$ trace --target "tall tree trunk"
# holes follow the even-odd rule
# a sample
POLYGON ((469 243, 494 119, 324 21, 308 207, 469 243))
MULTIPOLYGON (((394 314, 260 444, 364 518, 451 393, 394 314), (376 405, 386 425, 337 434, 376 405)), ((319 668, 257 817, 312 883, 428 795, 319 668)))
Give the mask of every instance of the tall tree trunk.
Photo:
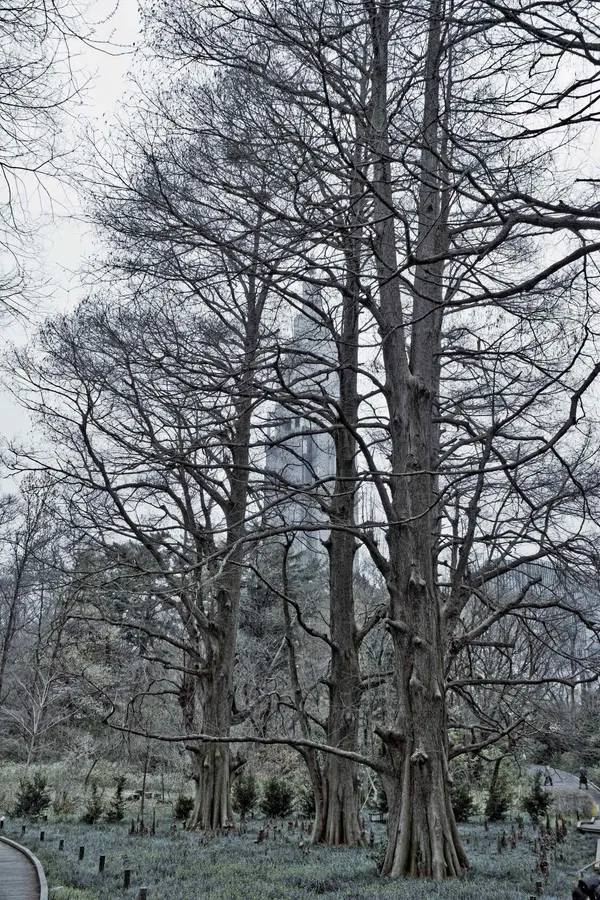
MULTIPOLYGON (((312 737, 309 717, 306 712, 304 695, 299 678, 295 644, 293 639, 294 629, 287 598, 291 596, 290 591, 288 564, 291 544, 287 542, 283 551, 282 564, 283 611, 286 630, 285 637, 288 660, 288 667, 294 707, 303 738, 308 739, 312 737)), ((317 752, 310 748, 304 748, 300 752, 306 764, 315 802, 315 818, 313 830, 313 841, 321 840, 325 818, 325 800, 323 776, 317 752)))
POLYGON ((444 877, 460 874, 467 866, 450 803, 444 673, 444 647, 441 630, 441 613, 434 570, 435 538, 435 457, 436 437, 433 412, 436 404, 440 347, 443 263, 430 261, 439 253, 441 204, 438 135, 440 107, 441 25, 441 0, 430 0, 424 83, 424 111, 420 179, 417 256, 424 261, 415 270, 411 333, 410 362, 407 353, 398 271, 387 111, 389 7, 371 7, 374 54, 372 111, 375 197, 374 210, 383 356, 386 374, 386 398, 388 403, 392 469, 388 531, 390 615, 388 622, 393 641, 397 713, 393 729, 379 732, 387 752, 389 770, 385 778, 390 808, 388 847, 381 874, 444 877))
MULTIPOLYGON (((204 673, 200 678, 203 734, 225 738, 230 734, 234 693, 234 675, 244 554, 242 540, 245 533, 249 474, 249 451, 252 423, 254 366, 259 340, 260 319, 268 288, 265 284, 257 291, 255 274, 250 273, 248 290, 244 364, 235 402, 236 418, 229 445, 231 464, 225 467, 229 472, 229 501, 225 510, 227 537, 225 549, 214 555, 218 561, 209 620, 209 628, 204 627, 205 659, 204 673)), ((239 764, 232 756, 229 745, 225 743, 201 743, 194 750, 197 797, 189 825, 207 830, 219 829, 233 822, 231 802, 231 775, 239 764)), ((255 236, 256 243, 260 238, 260 219, 255 236)))
MULTIPOLYGON (((204 672, 199 678, 202 722, 202 733, 212 736, 226 737, 230 734, 234 691, 233 687, 241 582, 240 551, 232 551, 231 561, 222 577, 221 585, 215 601, 214 640, 208 644, 204 672)), ((232 770, 237 767, 227 743, 198 743, 192 751, 195 759, 196 800, 189 826, 210 830, 222 828, 233 822, 231 802, 231 780, 232 770)))
POLYGON ((390 806, 388 850, 382 868, 382 874, 443 877, 460 874, 468 864, 460 842, 450 800, 450 780, 448 768, 447 726, 444 683, 444 645, 441 632, 441 616, 434 575, 433 495, 428 461, 431 433, 431 397, 420 380, 411 375, 405 380, 399 378, 394 394, 403 413, 392 426, 393 464, 394 472, 405 472, 409 477, 397 479, 393 499, 398 521, 389 530, 390 560, 392 566, 390 627, 395 653, 395 682, 398 710, 393 730, 379 733, 384 742, 392 772, 386 784, 390 806))
MULTIPOLYGON (((327 740, 330 745, 354 752, 358 750, 360 707, 363 692, 359 659, 360 643, 355 620, 354 567, 356 541, 353 531, 355 524, 355 504, 357 485, 355 430, 358 424, 359 407, 358 376, 359 311, 364 195, 363 167, 365 150, 363 123, 355 122, 354 175, 350 187, 351 204, 348 216, 347 237, 344 248, 346 275, 342 295, 342 322, 337 344, 339 389, 339 418, 334 429, 336 463, 335 484, 330 511, 331 532, 327 543, 329 554, 331 669, 328 681, 329 701, 327 740)), ((323 792, 324 812, 321 832, 315 829, 314 840, 334 845, 360 845, 364 843, 359 813, 360 803, 358 766, 355 762, 328 754, 323 771, 323 792)))
MULTIPOLYGON (((335 429, 336 478, 330 516, 332 528, 328 543, 331 651, 331 670, 328 681, 329 693, 329 711, 327 721, 327 741, 331 746, 357 752, 362 688, 359 654, 360 646, 356 625, 354 601, 354 559, 356 551, 354 508, 357 487, 356 464, 356 443, 353 432, 358 420, 358 270, 360 263, 360 250, 356 248, 348 255, 349 269, 343 304, 342 327, 339 344, 340 411, 344 420, 335 429)), ((315 839, 336 846, 340 844, 354 845, 364 843, 359 814, 359 780, 357 763, 329 754, 324 765, 324 796, 325 808, 322 833, 315 832, 315 839)))
MULTIPOLYGON (((196 827, 210 831, 225 827, 233 821, 231 802, 231 781, 232 763, 229 745, 224 743, 201 743, 194 751, 194 779, 196 783, 196 795, 194 807, 189 823, 190 828, 196 827)), ((226 720, 217 714, 212 716, 212 721, 205 721, 204 733, 217 736, 223 736, 229 733, 230 721, 226 720)), ((222 704, 215 697, 216 705, 223 712, 222 704)))
POLYGON ((146 751, 144 759, 144 766, 142 782, 141 800, 140 809, 140 823, 143 831, 144 821, 145 804, 146 794, 146 788, 149 757, 149 742, 146 746, 146 751))
MULTIPOLYGON (((352 533, 342 529, 333 531, 329 542, 330 564, 331 671, 328 679, 329 705, 327 724, 327 740, 330 745, 346 750, 356 751, 358 747, 359 721, 362 689, 358 652, 357 631, 354 616, 353 589, 353 563, 355 552, 355 539, 352 533)), ((324 811, 322 832, 315 831, 314 839, 333 845, 354 845, 363 843, 359 815, 359 789, 358 766, 352 761, 328 754, 323 771, 323 791, 324 811)), ((337 510, 346 507, 340 518, 331 521, 350 523, 353 519, 354 492, 350 489, 344 494, 341 479, 338 480, 340 498, 336 504, 337 510)))
MULTIPOLYGON (((233 820, 230 799, 231 773, 229 745, 217 743, 194 743, 187 746, 192 762, 192 776, 195 783, 195 797, 194 806, 187 825, 191 828, 197 827, 205 830, 215 830, 225 826, 233 820)), ((185 655, 184 660, 184 671, 179 692, 179 700, 186 732, 191 735, 198 731, 197 707, 200 706, 202 733, 221 737, 228 735, 231 722, 231 690, 223 690, 223 680, 220 676, 220 665, 215 661, 200 674, 194 674, 194 663, 185 655)))

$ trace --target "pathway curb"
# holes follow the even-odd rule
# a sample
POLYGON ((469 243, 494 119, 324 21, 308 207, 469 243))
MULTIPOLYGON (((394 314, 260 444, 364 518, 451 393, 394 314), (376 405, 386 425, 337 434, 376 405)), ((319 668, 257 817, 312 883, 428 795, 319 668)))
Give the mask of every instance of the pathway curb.
POLYGON ((35 867, 40 887, 40 891, 39 900, 48 900, 48 890, 47 883, 43 867, 35 855, 27 848, 4 836, 0 836, 0 841, 11 846, 26 856, 35 867))

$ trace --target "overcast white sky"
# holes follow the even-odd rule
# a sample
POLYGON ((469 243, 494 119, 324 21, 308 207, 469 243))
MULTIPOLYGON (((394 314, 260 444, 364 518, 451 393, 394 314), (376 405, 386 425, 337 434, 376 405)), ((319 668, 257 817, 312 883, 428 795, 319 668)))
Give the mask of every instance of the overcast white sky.
MULTIPOLYGON (((118 114, 127 83, 127 74, 134 62, 134 48, 139 36, 139 20, 136 0, 90 0, 85 17, 88 27, 93 27, 97 48, 80 42, 73 42, 72 50, 77 82, 85 86, 80 102, 71 104, 65 123, 65 143, 78 153, 81 147, 80 132, 89 129, 106 134, 110 132, 111 121, 118 114)), ((3 347, 15 342, 23 342, 48 315, 73 306, 82 296, 84 291, 82 271, 85 258, 93 252, 92 235, 82 221, 81 210, 76 190, 59 183, 45 181, 52 197, 40 197, 40 192, 32 189, 31 217, 41 224, 39 257, 36 261, 34 278, 44 282, 44 299, 26 320, 13 323, 3 334, 3 347)), ((0 389, 0 436, 10 438, 29 429, 28 417, 7 390, 0 389)))

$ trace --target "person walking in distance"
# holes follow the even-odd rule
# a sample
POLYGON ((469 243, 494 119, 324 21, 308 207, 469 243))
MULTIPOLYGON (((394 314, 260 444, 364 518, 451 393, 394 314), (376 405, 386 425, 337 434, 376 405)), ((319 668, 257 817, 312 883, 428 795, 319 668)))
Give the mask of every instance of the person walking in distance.
POLYGON ((549 765, 546 765, 544 771, 545 771, 544 786, 552 786, 553 782, 549 765))
POLYGON ((581 766, 579 772, 579 790, 583 787, 587 790, 589 790, 588 786, 587 771, 586 766, 581 766))

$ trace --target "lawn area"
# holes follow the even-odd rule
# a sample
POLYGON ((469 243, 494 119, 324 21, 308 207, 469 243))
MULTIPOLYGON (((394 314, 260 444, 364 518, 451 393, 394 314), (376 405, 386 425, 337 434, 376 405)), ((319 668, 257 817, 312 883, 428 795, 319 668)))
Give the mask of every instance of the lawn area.
MULTIPOLYGON (((535 857, 532 849, 535 832, 526 826, 524 836, 514 849, 499 850, 498 839, 503 826, 465 825, 461 829, 473 869, 462 878, 442 883, 402 880, 383 880, 377 876, 375 856, 385 834, 384 826, 374 825, 376 840, 375 850, 311 847, 306 856, 299 846, 298 835, 283 834, 262 844, 254 843, 261 822, 254 819, 246 835, 210 838, 180 830, 170 834, 166 808, 158 818, 157 835, 128 835, 128 824, 86 826, 75 822, 44 824, 45 840, 39 843, 39 825, 29 825, 22 839, 20 822, 6 822, 5 833, 30 847, 38 855, 46 870, 51 897, 60 900, 118 900, 138 897, 141 885, 148 889, 148 900, 303 900, 314 897, 371 900, 378 898, 454 900, 526 900, 535 893, 535 857), (131 869, 131 888, 123 890, 123 869, 131 869), (98 874, 99 855, 107 856, 104 874, 98 874), (83 861, 78 860, 80 844, 86 847, 83 861), (59 838, 64 839, 64 852, 58 852, 59 838)), ((551 855, 549 879, 540 895, 547 900, 569 900, 575 872, 594 858, 596 841, 592 836, 579 834, 571 826, 565 843, 558 846, 555 860, 551 855)))

